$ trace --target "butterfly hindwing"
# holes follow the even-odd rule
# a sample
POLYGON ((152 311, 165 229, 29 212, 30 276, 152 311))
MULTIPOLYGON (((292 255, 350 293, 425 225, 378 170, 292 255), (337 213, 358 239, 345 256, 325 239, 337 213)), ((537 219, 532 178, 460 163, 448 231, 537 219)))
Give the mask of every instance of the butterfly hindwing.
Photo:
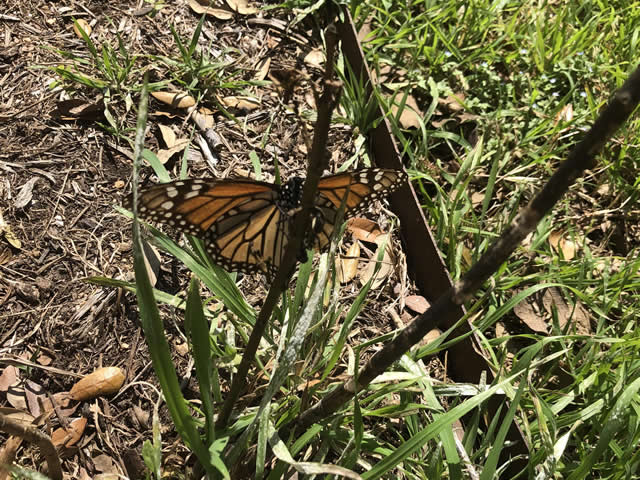
MULTIPOLYGON (((301 200, 302 180, 298 178, 291 180, 281 187, 273 184, 243 179, 205 180, 198 179, 182 180, 154 186, 141 193, 139 212, 142 219, 169 224, 181 232, 203 239, 206 247, 214 261, 225 269, 250 273, 262 272, 272 277, 278 269, 288 242, 294 215, 301 200)), ((321 250, 329 244, 336 225, 339 209, 344 202, 344 218, 352 217, 367 209, 371 201, 395 190, 407 180, 404 171, 371 168, 353 172, 345 172, 324 177, 320 180, 313 215, 313 228, 305 242, 321 250)))

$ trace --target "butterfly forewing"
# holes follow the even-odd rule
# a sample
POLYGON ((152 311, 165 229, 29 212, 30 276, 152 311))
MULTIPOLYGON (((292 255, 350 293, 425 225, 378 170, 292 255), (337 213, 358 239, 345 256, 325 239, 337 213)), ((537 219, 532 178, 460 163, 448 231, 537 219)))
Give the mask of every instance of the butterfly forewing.
MULTIPOLYGON (((152 187, 141 194, 139 213, 141 218, 157 222, 167 223, 180 231, 204 239, 206 248, 215 262, 229 270, 249 273, 262 272, 272 277, 279 267, 289 239, 294 214, 300 201, 302 180, 298 179, 281 188, 277 185, 249 180, 202 180, 194 179, 173 182, 152 187)), ((307 247, 313 246, 321 250, 329 244, 338 219, 338 211, 344 201, 344 219, 353 216, 368 208, 370 201, 395 190, 406 181, 406 174, 401 171, 378 169, 365 169, 354 172, 346 172, 324 177, 320 180, 313 214, 314 225, 305 242, 307 247)))

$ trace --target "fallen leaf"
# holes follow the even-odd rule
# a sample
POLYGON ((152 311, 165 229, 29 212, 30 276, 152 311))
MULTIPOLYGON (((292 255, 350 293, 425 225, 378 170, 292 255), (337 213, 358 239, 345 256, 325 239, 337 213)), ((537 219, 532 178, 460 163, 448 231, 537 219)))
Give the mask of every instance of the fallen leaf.
POLYGON ((104 102, 102 96, 99 96, 94 100, 89 101, 84 99, 73 99, 63 100, 56 103, 56 108, 52 111, 51 116, 57 119, 72 121, 74 120, 93 121, 103 117, 104 113, 104 102))
POLYGON ((161 258, 159 253, 157 249, 147 241, 142 240, 144 259, 145 265, 151 286, 155 286, 157 282, 157 278, 160 271, 161 262, 161 258))
POLYGON ((566 122, 571 122, 573 118, 573 109, 572 104, 567 104, 556 114, 555 119, 555 124, 557 124, 561 122, 561 121, 566 122))
POLYGON ((103 367, 84 377, 75 384, 70 391, 71 398, 78 401, 84 401, 102 395, 109 395, 118 391, 124 382, 125 377, 121 369, 117 367, 103 367))
POLYGON ((539 333, 547 333, 548 329, 547 321, 545 320, 541 311, 535 295, 530 295, 519 302, 513 309, 515 315, 527 325, 532 330, 539 333))
POLYGON ((189 146, 190 142, 189 139, 180 139, 176 140, 176 144, 170 148, 166 149, 160 149, 157 153, 157 157, 160 162, 164 164, 175 154, 182 151, 189 146))
POLYGON ((74 445, 82 437, 87 423, 87 418, 81 417, 73 420, 69 425, 67 429, 61 427, 53 431, 51 438, 52 444, 58 448, 62 446, 68 448, 74 445))
POLYGON ((324 52, 320 49, 312 49, 304 58, 304 62, 310 66, 321 69, 325 62, 325 56, 324 52))
POLYGON ((360 271, 360 281, 364 284, 373 278, 371 288, 375 289, 379 288, 393 270, 393 264, 390 247, 389 234, 386 234, 377 236, 376 241, 378 248, 363 270, 360 271), (384 249, 383 256, 378 272, 375 274, 377 259, 381 248, 384 249))
POLYGON ((84 38, 81 33, 78 27, 79 27, 85 32, 87 36, 91 36, 92 29, 88 22, 86 20, 82 19, 78 19, 75 21, 73 25, 73 29, 78 38, 82 39, 84 38))
POLYGON ((200 15, 205 14, 213 17, 219 20, 228 20, 234 17, 234 12, 224 9, 220 8, 208 7, 209 2, 205 0, 203 5, 197 0, 189 0, 189 5, 192 10, 196 13, 200 15))
POLYGON ((415 98, 411 95, 407 95, 405 99, 404 94, 399 92, 393 97, 391 105, 391 111, 394 117, 397 117, 400 110, 400 104, 404 98, 404 106, 400 113, 399 122, 402 127, 406 129, 413 128, 419 129, 421 125, 421 121, 424 116, 417 104, 415 98))
POLYGON ((376 223, 368 219, 361 217, 352 217, 347 222, 347 230, 351 232, 354 239, 374 243, 378 237, 382 234, 382 232, 376 223))
POLYGON ((175 108, 185 109, 193 106, 196 104, 196 100, 191 96, 185 93, 173 92, 158 91, 156 92, 151 92, 151 95, 159 101, 175 108))
POLYGON ((574 241, 564 238, 564 233, 557 230, 553 230, 549 235, 548 240, 550 245, 555 252, 559 253, 561 252, 564 259, 566 260, 570 260, 574 258, 578 247, 574 241))
POLYGON ((170 126, 159 124, 158 126, 166 146, 169 148, 173 147, 176 143, 176 134, 170 126))
POLYGON ((251 111, 256 109, 260 106, 260 102, 256 99, 251 98, 247 97, 231 96, 227 96, 220 99, 220 101, 225 107, 229 108, 233 108, 242 110, 251 111))
POLYGON ((15 200, 14 205, 16 209, 22 209, 31 202, 33 195, 33 189, 36 183, 40 179, 37 177, 33 177, 21 186, 15 200))
POLYGON ((484 193, 478 192, 474 192, 471 196, 471 202, 473 206, 474 207, 475 207, 479 205, 484 201, 485 195, 484 193))
POLYGON ((27 411, 27 404, 25 396, 23 387, 17 383, 11 386, 7 391, 6 398, 7 402, 13 407, 19 410, 27 411))
POLYGON ((425 312, 430 307, 430 303, 421 295, 413 295, 407 296, 404 300, 407 307, 416 313, 421 314, 425 312))
POLYGON ((271 57, 265 57, 259 61, 255 68, 256 72, 254 76, 254 80, 261 81, 265 79, 268 75, 271 62, 271 57))
POLYGON ((257 13, 260 11, 259 8, 249 4, 248 0, 225 0, 230 9, 242 15, 252 15, 257 13))
MULTIPOLYGON (((19 239, 15 235, 12 230, 10 225, 4 221, 3 215, 0 209, 0 237, 4 237, 4 238, 9 244, 15 248, 20 249, 22 245, 19 239)), ((0 264, 4 263, 3 261, 4 257, 11 257, 11 251, 7 249, 6 252, 0 251, 0 264)))
POLYGON ((46 392, 42 386, 31 380, 27 380, 25 383, 25 396, 27 403, 29 407, 29 412, 35 417, 39 417, 42 413, 40 405, 45 398, 47 398, 46 392))
POLYGON ((338 278, 340 283, 345 284, 352 280, 357 275, 357 268, 360 257, 360 247, 358 241, 354 241, 347 251, 345 257, 341 257, 338 263, 338 278))
POLYGON ((11 365, 7 365, 2 372, 0 376, 0 392, 7 392, 10 386, 16 382, 18 378, 18 369, 11 365))
POLYGON ((542 299, 543 306, 548 313, 552 315, 554 306, 556 309, 558 322, 561 329, 565 329, 566 325, 570 322, 573 324, 568 333, 575 333, 581 335, 590 335, 592 332, 588 313, 580 301, 576 298, 574 306, 569 305, 559 289, 555 287, 545 289, 542 299))

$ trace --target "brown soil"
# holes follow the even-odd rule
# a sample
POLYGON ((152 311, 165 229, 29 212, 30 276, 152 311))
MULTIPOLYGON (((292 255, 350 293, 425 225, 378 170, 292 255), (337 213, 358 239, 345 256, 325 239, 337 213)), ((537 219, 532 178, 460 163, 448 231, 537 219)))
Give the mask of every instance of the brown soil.
MULTIPOLYGON (((141 471, 141 443, 151 438, 151 414, 158 395, 150 385, 156 383, 139 323, 135 297, 121 290, 102 288, 85 281, 93 276, 132 280, 130 221, 114 209, 131 190, 132 146, 138 90, 144 69, 150 72, 152 81, 167 82, 166 90, 183 90, 176 70, 172 71, 155 56, 181 58, 170 30, 171 24, 187 44, 200 18, 184 2, 170 3, 157 11, 118 2, 30 2, 7 0, 0 19, 3 43, 0 53, 0 215, 0 316, 0 358, 5 369, 0 377, 1 404, 46 417, 47 433, 81 415, 89 421, 78 440, 58 447, 63 456, 63 469, 70 478, 90 478, 100 473, 117 472, 131 476, 141 471), (91 39, 99 50, 103 44, 118 49, 118 35, 131 56, 138 56, 123 90, 113 85, 109 92, 62 80, 51 67, 74 65, 62 51, 90 62, 82 71, 90 77, 104 78, 92 65, 86 43, 73 31, 73 18, 85 20, 92 26, 91 39), (127 378, 117 395, 68 404, 61 396, 56 397, 57 410, 48 413, 41 402, 49 396, 69 391, 78 378, 104 366, 120 366, 127 378), (103 111, 106 105, 119 130, 115 133, 103 111), (50 89, 51 81, 59 81, 64 88, 50 89), (33 367, 18 369, 6 366, 10 364, 33 367)), ((259 102, 257 108, 229 108, 239 121, 231 121, 217 110, 213 115, 221 142, 216 166, 209 165, 196 147, 189 154, 189 177, 249 175, 253 170, 249 153, 254 151, 261 160, 263 179, 273 181, 275 157, 286 177, 303 172, 311 122, 300 121, 313 113, 312 89, 320 73, 304 56, 323 45, 314 24, 303 22, 288 30, 291 15, 275 9, 257 15, 237 15, 226 21, 206 19, 198 47, 214 56, 226 52, 224 73, 236 80, 254 79, 260 59, 271 58, 270 78, 281 83, 245 87, 259 102), (287 106, 282 100, 292 71, 301 74, 303 86, 287 106), (290 106, 299 105, 298 114, 290 106)), ((146 147, 156 153, 167 144, 159 124, 171 127, 177 138, 189 138, 194 127, 185 112, 151 99, 146 147)), ((185 396, 195 386, 177 312, 165 307, 165 326, 179 375, 186 379, 185 396)), ((165 470, 183 471, 192 461, 173 429, 166 410, 161 410, 165 470)), ((157 288, 173 293, 185 291, 189 277, 185 269, 168 255, 162 253, 157 288)), ((329 147, 333 165, 339 165, 354 154, 352 128, 339 124, 332 128, 329 147)), ((357 334, 369 338, 394 328, 380 307, 369 309, 357 334)), ((240 282, 250 303, 260 305, 268 287, 260 276, 246 277, 240 282)), ((404 281, 389 281, 377 292, 378 301, 387 305, 409 290, 404 281)), ((42 471, 41 457, 33 446, 17 449, 17 464, 42 471)), ((201 104, 214 110, 212 99, 237 94, 237 90, 221 88, 212 73, 211 84, 201 104)), ((178 177, 183 152, 176 153, 165 166, 178 177)), ((147 166, 142 173, 143 185, 158 181, 147 166)), ((345 299, 358 291, 347 285, 345 299)))

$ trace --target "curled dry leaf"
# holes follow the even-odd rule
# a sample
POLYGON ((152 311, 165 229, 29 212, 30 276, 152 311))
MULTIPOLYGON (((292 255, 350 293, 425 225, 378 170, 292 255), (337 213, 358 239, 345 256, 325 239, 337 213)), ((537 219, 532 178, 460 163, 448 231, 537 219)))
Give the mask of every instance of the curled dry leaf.
POLYGON ((220 98, 220 102, 227 108, 232 108, 242 110, 251 111, 256 109, 260 106, 260 102, 256 99, 248 97, 230 96, 220 98))
POLYGON ((225 0, 230 9, 242 15, 251 15, 255 14, 259 12, 259 8, 249 4, 248 0, 225 0))
POLYGON ((105 367, 97 370, 83 378, 74 385, 70 391, 70 395, 74 400, 81 401, 87 400, 102 395, 109 395, 118 391, 124 382, 125 377, 121 369, 117 367, 105 367))
POLYGON ((197 0, 189 0, 189 5, 192 10, 199 15, 205 14, 213 17, 219 20, 228 20, 234 17, 234 12, 225 9, 219 8, 209 7, 209 2, 205 0, 202 3, 197 0))
POLYGON ((90 25, 86 20, 82 19, 77 19, 73 26, 73 29, 78 38, 83 39, 83 37, 80 31, 79 27, 85 32, 87 36, 91 36, 92 29, 90 25))
POLYGON ((157 91, 159 92, 151 92, 151 95, 159 101, 175 108, 185 109, 193 106, 196 104, 196 100, 192 97, 185 93, 157 91))
POLYGON ((341 257, 338 263, 338 279, 341 284, 347 283, 353 279, 357 273, 357 268, 360 255, 360 249, 359 242, 356 240, 348 249, 345 257, 341 257))
POLYGON ((347 230, 351 232, 354 239, 373 243, 383 233, 376 223, 368 219, 360 217, 353 217, 347 221, 347 230))
POLYGON ((54 446, 59 447, 63 446, 68 448, 76 444, 83 434, 88 420, 84 417, 74 419, 69 425, 67 429, 60 427, 62 428, 55 429, 51 436, 51 440, 54 446))

